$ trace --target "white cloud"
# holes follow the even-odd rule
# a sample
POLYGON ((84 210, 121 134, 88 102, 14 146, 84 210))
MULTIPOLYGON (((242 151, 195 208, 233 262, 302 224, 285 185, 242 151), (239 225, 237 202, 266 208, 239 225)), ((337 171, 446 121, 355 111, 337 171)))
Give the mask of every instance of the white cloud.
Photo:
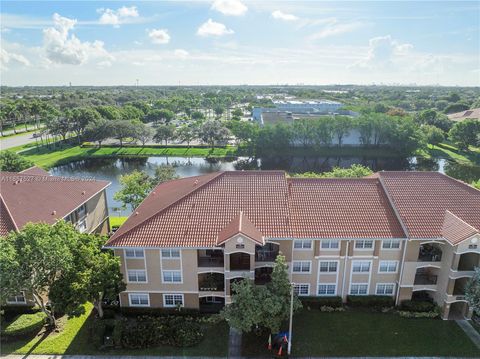
MULTIPOLYGON (((366 68, 383 68, 393 66, 397 59, 410 55, 411 50, 413 49, 413 45, 406 43, 400 43, 389 35, 376 37, 369 40, 369 44, 367 56, 363 59, 354 64, 354 66, 358 66, 366 68)), ((422 62, 424 62, 428 59, 423 59, 422 62)))
POLYGON ((235 32, 232 30, 227 28, 224 24, 216 22, 211 19, 209 19, 199 27, 197 31, 197 35, 205 37, 210 36, 221 36, 229 34, 233 34, 235 32))
POLYGON ((164 29, 154 29, 149 31, 148 35, 151 40, 152 43, 157 44, 168 44, 171 38, 169 34, 168 35, 168 30, 164 29))
POLYGON ((112 60, 113 58, 104 47, 104 43, 97 40, 93 42, 82 42, 73 34, 69 34, 76 24, 76 20, 63 17, 56 13, 53 16, 54 26, 43 30, 43 44, 47 59, 54 63, 78 65, 87 62, 89 59, 96 58, 104 60, 108 59, 112 60))
POLYGON ((359 22, 343 23, 339 23, 337 19, 333 18, 328 21, 331 22, 327 25, 320 31, 310 36, 310 40, 315 40, 322 39, 354 31, 364 26, 366 24, 359 22))
POLYGON ((126 23, 133 18, 139 17, 138 9, 134 6, 128 7, 124 6, 116 10, 108 9, 110 8, 104 9, 99 9, 97 11, 102 14, 99 20, 100 24, 108 25, 112 25, 116 27, 120 26, 120 24, 126 23))
POLYGON ((17 64, 25 66, 30 66, 30 61, 24 56, 20 54, 9 52, 6 50, 2 48, 1 50, 0 48, 0 69, 4 70, 8 70, 8 65, 13 64, 17 64))
POLYGON ((277 20, 288 21, 295 21, 299 19, 300 18, 292 14, 285 13, 279 10, 276 10, 271 13, 272 17, 277 20))
POLYGON ((185 59, 189 56, 189 52, 183 49, 175 49, 174 52, 174 56, 180 59, 185 59))
POLYGON ((241 1, 237 0, 215 0, 212 5, 211 9, 215 10, 225 15, 234 16, 239 16, 243 15, 247 12, 248 8, 241 1))

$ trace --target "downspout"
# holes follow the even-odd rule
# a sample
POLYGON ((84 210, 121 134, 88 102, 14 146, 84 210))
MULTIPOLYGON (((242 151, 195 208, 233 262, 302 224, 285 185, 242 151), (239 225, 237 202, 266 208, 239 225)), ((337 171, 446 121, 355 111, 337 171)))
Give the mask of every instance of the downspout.
POLYGON ((349 252, 349 248, 350 242, 351 241, 347 240, 347 243, 345 256, 343 272, 342 285, 342 302, 343 300, 343 299, 345 291, 345 283, 346 273, 347 263, 349 252))

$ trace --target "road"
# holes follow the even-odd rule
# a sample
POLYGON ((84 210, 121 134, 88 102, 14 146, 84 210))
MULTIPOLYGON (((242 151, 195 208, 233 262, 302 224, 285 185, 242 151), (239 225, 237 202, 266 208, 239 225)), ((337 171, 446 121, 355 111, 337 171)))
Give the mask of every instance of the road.
POLYGON ((0 149, 3 150, 13 147, 20 146, 28 143, 35 142, 35 138, 33 137, 33 133, 27 133, 27 134, 8 137, 4 138, 0 138, 0 149))

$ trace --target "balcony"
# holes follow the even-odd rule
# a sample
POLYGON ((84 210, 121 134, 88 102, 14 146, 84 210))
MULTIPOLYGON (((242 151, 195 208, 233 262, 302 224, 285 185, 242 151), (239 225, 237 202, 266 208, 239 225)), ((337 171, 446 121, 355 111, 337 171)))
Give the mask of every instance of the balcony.
POLYGON ((271 243, 268 243, 264 246, 256 246, 255 254, 255 258, 256 262, 274 262, 276 258, 279 253, 279 246, 275 244, 271 243))
POLYGON ((271 282, 271 274, 274 268, 270 267, 262 267, 260 268, 255 269, 255 278, 254 283, 257 285, 264 285, 270 282, 271 282))
POLYGON ((438 276, 437 275, 425 274, 416 274, 415 277, 414 281, 414 285, 436 285, 438 276))
POLYGON ((198 285, 199 291, 203 292, 207 291, 210 292, 223 292, 225 288, 225 284, 224 275, 220 273, 202 273, 198 275, 198 285))
POLYGON ((440 262, 442 257, 442 251, 438 245, 436 244, 425 244, 420 246, 418 260, 420 262, 440 262))
POLYGON ((474 271, 475 267, 478 267, 480 264, 480 254, 474 253, 463 253, 465 254, 461 254, 459 261, 458 267, 458 271, 466 272, 470 272, 474 271))
POLYGON ((198 266, 199 267, 224 267, 224 255, 222 250, 198 250, 197 258, 198 266))
POLYGON ((230 254, 230 271, 250 271, 250 255, 246 253, 241 252, 237 252, 237 253, 230 254))

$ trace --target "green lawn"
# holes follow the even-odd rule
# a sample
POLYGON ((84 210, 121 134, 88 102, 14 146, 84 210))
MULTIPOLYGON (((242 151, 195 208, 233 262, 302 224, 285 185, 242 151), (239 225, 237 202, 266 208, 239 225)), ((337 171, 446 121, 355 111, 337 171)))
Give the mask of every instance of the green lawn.
MULTIPOLYGON (((480 352, 455 322, 436 319, 406 319, 392 314, 388 314, 353 311, 337 313, 323 313, 319 311, 309 311, 305 310, 294 317, 292 345, 292 355, 297 356, 433 356, 480 357, 480 352)), ((243 337, 243 356, 266 356, 270 353, 266 348, 268 338, 264 337, 260 338, 252 334, 243 337)))
POLYGON ((459 149, 451 143, 442 143, 432 148, 429 144, 429 154, 431 157, 444 158, 449 160, 467 164, 480 165, 480 148, 470 146, 469 151, 463 151, 459 149))
POLYGON ((161 156, 203 157, 221 157, 234 156, 236 153, 236 147, 230 146, 214 148, 213 152, 210 148, 164 147, 113 147, 104 147, 100 148, 92 147, 68 146, 64 146, 55 148, 53 147, 49 148, 42 146, 38 148, 30 148, 22 146, 11 150, 22 151, 21 155, 35 163, 36 165, 47 169, 59 164, 81 159, 90 158, 123 157, 138 157, 161 156))
POLYGON ((110 223, 110 227, 117 227, 117 228, 121 226, 126 221, 128 217, 126 216, 111 216, 109 217, 110 223))
POLYGON ((1 355, 16 354, 57 354, 80 355, 140 355, 185 356, 226 356, 228 349, 228 325, 224 322, 214 325, 210 325, 206 330, 203 341, 197 346, 185 348, 179 348, 167 346, 163 346, 146 349, 127 350, 121 349, 120 350, 114 349, 106 351, 100 351, 93 347, 90 336, 93 320, 90 315, 92 308, 92 304, 87 304, 85 313, 78 317, 74 317, 64 321, 62 330, 58 333, 53 333, 45 337, 41 335, 34 338, 28 338, 6 343, 2 343, 1 350, 1 355))

